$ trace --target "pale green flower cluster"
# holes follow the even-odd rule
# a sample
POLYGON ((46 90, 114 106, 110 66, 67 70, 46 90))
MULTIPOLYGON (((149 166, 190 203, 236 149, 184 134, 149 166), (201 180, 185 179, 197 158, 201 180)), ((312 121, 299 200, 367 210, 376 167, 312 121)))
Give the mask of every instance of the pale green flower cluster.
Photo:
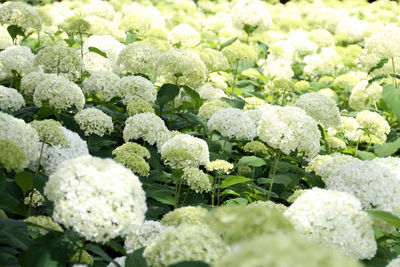
POLYGON ((347 147, 346 143, 342 140, 336 137, 333 137, 329 136, 324 138, 328 146, 333 149, 341 149, 345 150, 347 147))
POLYGON ((205 82, 206 78, 206 73, 207 69, 206 66, 198 54, 193 51, 185 49, 173 49, 161 55, 159 61, 157 62, 158 66, 157 72, 158 74, 158 79, 164 83, 170 83, 175 84, 186 85, 192 88, 198 88, 205 82))
POLYGON ((35 57, 35 65, 41 67, 45 72, 54 73, 58 75, 70 75, 73 77, 79 76, 80 71, 82 67, 82 61, 81 57, 75 49, 68 47, 56 45, 42 48, 35 57))
POLYGON ((53 201, 54 205, 54 209, 52 217, 54 221, 62 224, 80 234, 87 240, 103 243, 118 236, 124 236, 134 229, 139 229, 143 223, 147 208, 145 200, 145 195, 138 177, 133 174, 130 170, 117 163, 111 159, 103 159, 90 156, 82 156, 70 160, 64 161, 50 177, 44 188, 44 193, 49 200, 53 201))
POLYGON ((66 18, 60 26, 68 34, 72 35, 87 34, 89 30, 91 27, 90 23, 78 16, 73 16, 66 18))
POLYGON ((244 151, 248 153, 252 153, 258 155, 264 155, 268 154, 268 150, 267 148, 262 142, 258 141, 251 141, 253 142, 248 142, 243 148, 244 151))
POLYGON ((186 206, 184 207, 178 208, 164 215, 161 221, 162 224, 166 226, 172 226, 176 227, 182 225, 204 225, 206 216, 207 216, 208 211, 206 209, 199 206, 186 206))
POLYGON ((199 51, 201 60, 206 64, 207 70, 209 72, 221 71, 229 69, 229 64, 227 60, 223 54, 219 51, 210 48, 206 48, 199 51))
POLYGON ((14 141, 5 139, 1 139, 0 142, 0 163, 1 167, 6 169, 9 172, 13 171, 18 172, 20 172, 25 168, 27 159, 24 150, 14 143, 14 141))
POLYGON ((101 136, 108 133, 108 134, 112 133, 114 128, 112 120, 110 116, 106 114, 102 111, 96 108, 87 108, 78 112, 74 117, 74 119, 85 133, 86 136, 90 136, 91 134, 95 134, 101 136))
POLYGON ((169 39, 170 43, 176 46, 181 47, 190 48, 195 46, 199 44, 200 42, 200 35, 194 28, 187 24, 181 24, 172 28, 169 33, 169 39))
POLYGON ((216 112, 221 109, 226 109, 231 107, 227 102, 217 99, 209 101, 208 101, 203 104, 199 109, 198 116, 205 119, 210 119, 212 115, 216 112))
POLYGON ((182 177, 187 183, 190 189, 191 189, 198 193, 207 192, 211 191, 211 183, 208 175, 201 170, 197 168, 193 167, 187 167, 183 169, 184 173, 183 173, 182 177))
POLYGON ((146 261, 149 266, 160 267, 166 266, 183 261, 202 261, 211 264, 213 263, 221 257, 229 250, 228 248, 217 234, 203 225, 182 225, 175 228, 169 229, 163 232, 148 245, 145 249, 143 255, 146 261))
POLYGON ((122 164, 126 167, 130 169, 136 174, 142 177, 146 177, 149 175, 150 167, 148 163, 146 162, 144 158, 150 158, 150 152, 144 147, 138 144, 130 142, 128 142, 114 149, 112 153, 115 156, 114 160, 122 164))
POLYGON ((60 127, 58 127, 62 125, 59 122, 52 119, 48 119, 40 121, 36 120, 35 120, 30 123, 30 124, 37 132, 39 136, 41 142, 52 145, 57 146, 55 145, 60 145, 66 147, 70 146, 69 145, 68 139, 60 127))
POLYGON ((235 66, 241 60, 250 61, 248 62, 253 62, 257 61, 258 57, 256 49, 252 46, 239 42, 241 41, 237 41, 232 44, 222 49, 222 51, 223 55, 227 58, 229 62, 235 66))
POLYGON ((353 87, 349 100, 349 106, 355 110, 362 110, 369 107, 376 107, 377 103, 382 96, 382 92, 383 88, 376 82, 374 82, 369 86, 368 81, 364 80, 353 87))
POLYGON ((145 100, 141 99, 138 99, 138 100, 131 102, 127 105, 126 109, 129 116, 133 116, 137 114, 144 113, 155 113, 155 111, 151 104, 145 100))
POLYGON ((263 207, 269 209, 275 209, 281 213, 283 214, 283 212, 287 210, 287 207, 285 205, 278 203, 276 203, 272 201, 264 201, 258 200, 249 204, 249 206, 258 206, 263 207))
POLYGON ((24 220, 27 224, 28 228, 28 232, 32 235, 45 235, 51 231, 56 231, 63 232, 63 230, 60 225, 54 222, 51 218, 52 217, 44 216, 31 216, 29 217, 28 217, 24 220))
POLYGON ((317 44, 320 48, 325 47, 331 47, 335 45, 335 40, 332 34, 328 31, 324 29, 316 29, 309 32, 308 37, 311 41, 317 44))
POLYGON ((383 29, 375 33, 369 38, 365 39, 365 48, 368 52, 377 56, 380 58, 392 58, 396 57, 400 55, 400 28, 396 26, 388 26, 383 29))
POLYGON ((150 45, 136 42, 125 47, 119 54, 117 63, 124 72, 132 74, 144 74, 154 76, 156 68, 160 55, 157 49, 150 45))
POLYGON ((342 133, 347 140, 356 142, 359 141, 363 134, 363 131, 357 120, 355 118, 342 116, 340 118, 341 123, 338 127, 334 128, 329 128, 328 130, 328 134, 332 136, 336 134, 337 133, 342 133))
POLYGON ((218 173, 220 173, 229 174, 230 172, 234 167, 234 165, 224 160, 216 159, 218 160, 216 160, 209 162, 205 165, 208 172, 209 171, 215 171, 218 173))
POLYGON ((79 249, 69 261, 72 263, 76 264, 79 263, 84 265, 85 266, 91 266, 94 264, 94 260, 93 258, 86 250, 82 249, 83 250, 79 249))
POLYGON ((38 83, 34 92, 33 99, 34 103, 37 107, 41 107, 43 104, 43 102, 48 102, 50 106, 58 111, 65 110, 74 106, 79 110, 83 108, 85 101, 84 96, 79 86, 74 83, 66 78, 59 76, 52 75, 45 78, 42 82, 38 83))
POLYGON ((150 22, 146 17, 142 16, 139 14, 128 14, 124 16, 120 22, 119 28, 121 29, 125 32, 133 32, 142 35, 146 34, 148 30, 149 30, 151 26, 150 22))
POLYGON ((372 226, 372 220, 367 213, 363 211, 359 200, 347 193, 315 188, 314 188, 301 194, 287 210, 284 214, 294 225, 297 231, 303 234, 309 239, 335 249, 341 250, 343 253, 356 259, 371 259, 376 254, 377 247, 372 226))
POLYGON ((93 71, 90 77, 86 78, 83 82, 82 91, 87 95, 93 94, 97 94, 101 100, 110 101, 114 97, 119 96, 118 83, 120 80, 119 76, 114 73, 106 71, 93 71))
POLYGON ((33 30, 41 30, 42 26, 42 21, 37 11, 31 6, 23 2, 17 2, 12 1, 7 2, 0 7, 0 23, 4 25, 4 24, 9 25, 15 25, 21 27, 24 31, 33 30))
POLYGON ((128 254, 140 248, 146 247, 158 236, 168 228, 160 223, 159 221, 146 220, 138 231, 136 228, 133 232, 128 234, 125 240, 124 247, 128 254))
POLYGON ((41 206, 42 204, 45 200, 44 196, 36 189, 33 189, 24 199, 24 204, 27 205, 31 206, 36 208, 37 207, 41 206))
POLYGON ((363 131, 366 136, 364 140, 365 142, 381 144, 386 141, 387 135, 390 131, 390 127, 388 123, 383 116, 379 115, 378 113, 367 110, 363 110, 365 111, 357 112, 356 119, 363 131))
POLYGON ((3 86, 0 85, 0 110, 6 112, 13 112, 18 110, 25 106, 25 101, 23 97, 17 90, 3 86))
POLYGON ((334 48, 322 48, 320 53, 307 56, 303 59, 306 64, 303 70, 303 73, 308 76, 336 75, 334 74, 344 67, 342 63, 341 64, 341 59, 334 48))
POLYGON ((3 74, 7 77, 13 77, 13 71, 14 71, 23 76, 23 75, 27 74, 36 70, 34 66, 34 60, 35 56, 31 51, 31 49, 25 46, 11 46, 0 52, 0 69, 3 74))
POLYGON ((243 30, 246 25, 249 26, 255 27, 260 30, 265 30, 269 28, 272 24, 272 19, 270 14, 264 1, 256 0, 239 0, 233 7, 230 14, 232 18, 233 25, 239 29, 239 30, 243 30))
POLYGON ((206 218, 207 224, 218 233, 221 235, 224 241, 231 245, 242 241, 251 239, 259 236, 265 234, 277 233, 281 232, 286 233, 295 231, 292 224, 284 217, 282 213, 275 208, 271 208, 261 205, 255 205, 243 206, 240 205, 236 206, 229 206, 217 207, 209 212, 206 218))
POLYGON ((264 100, 257 97, 246 97, 244 99, 246 103, 244 107, 244 110, 250 110, 261 109, 266 105, 267 105, 265 101, 264 100))
POLYGON ((155 102, 157 94, 157 91, 152 83, 147 79, 140 76, 125 76, 119 80, 117 85, 120 97, 122 98, 122 102, 127 105, 131 102, 141 99, 145 100, 151 103, 155 102))
POLYGON ((335 100, 318 93, 307 93, 300 96, 296 101, 294 105, 306 111, 306 113, 318 122, 322 124, 326 128, 331 127, 335 127, 340 125, 340 113, 335 100))

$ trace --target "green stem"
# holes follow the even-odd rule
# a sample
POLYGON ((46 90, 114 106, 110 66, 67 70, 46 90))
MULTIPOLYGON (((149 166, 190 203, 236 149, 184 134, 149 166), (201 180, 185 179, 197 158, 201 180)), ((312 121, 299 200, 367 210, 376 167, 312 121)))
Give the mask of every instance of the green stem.
POLYGON ((254 180, 255 171, 255 167, 253 165, 252 174, 252 179, 254 180))
POLYGON ((78 263, 81 263, 82 256, 83 252, 86 242, 86 241, 84 238, 83 243, 82 248, 81 248, 78 259, 78 263))
POLYGON ((182 183, 180 178, 178 178, 175 184, 175 203, 174 208, 176 209, 178 206, 179 202, 179 198, 181 186, 182 183))
POLYGON ((41 159, 43 151, 44 145, 46 143, 42 142, 42 144, 39 158, 38 163, 37 169, 36 170, 36 174, 40 173, 39 172, 41 159))
POLYGON ((270 171, 270 175, 269 176, 271 177, 271 181, 268 194, 267 199, 268 200, 270 200, 270 198, 274 182, 275 175, 277 170, 277 168, 279 161, 280 157, 280 153, 278 153, 274 163, 273 167, 270 171))
POLYGON ((186 192, 185 195, 182 205, 183 206, 184 206, 186 201, 189 194, 189 192, 190 188, 188 187, 186 192))
POLYGON ((396 72, 394 60, 393 56, 391 59, 392 63, 393 72, 394 76, 393 79, 395 87, 397 87, 396 72))
POLYGON ((232 86, 232 99, 234 95, 234 90, 236 83, 238 68, 238 64, 239 66, 240 59, 237 60, 239 61, 237 61, 235 70, 234 74, 234 78, 232 86))
POLYGON ((220 152, 220 154, 223 154, 225 150, 226 142, 227 142, 225 138, 224 143, 222 149, 220 152))
POLYGON ((80 46, 81 54, 81 61, 82 59, 81 66, 81 80, 83 80, 83 44, 82 33, 79 33, 80 39, 81 48, 80 46))
POLYGON ((357 141, 355 149, 353 156, 356 157, 357 157, 357 152, 359 145, 360 141, 362 137, 360 136, 358 140, 357 141))
POLYGON ((37 44, 38 49, 40 46, 40 31, 38 31, 37 44))

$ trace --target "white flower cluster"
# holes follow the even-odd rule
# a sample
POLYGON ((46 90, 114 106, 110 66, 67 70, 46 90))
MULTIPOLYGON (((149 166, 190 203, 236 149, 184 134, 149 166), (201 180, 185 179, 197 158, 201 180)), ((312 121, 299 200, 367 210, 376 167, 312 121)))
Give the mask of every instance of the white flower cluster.
POLYGON ((290 80, 294 75, 294 73, 291 66, 291 62, 288 61, 284 59, 278 59, 274 60, 267 60, 262 66, 262 70, 264 75, 271 79, 281 79, 290 80))
POLYGON ((390 131, 390 127, 388 123, 383 116, 379 115, 378 113, 367 110, 362 111, 357 113, 356 119, 362 129, 367 136, 366 141, 372 143, 376 143, 381 144, 386 141, 387 135, 390 131), (375 141, 371 135, 375 136, 378 140, 375 141))
POLYGON ((140 248, 147 246, 160 234, 168 228, 163 225, 158 221, 146 220, 143 224, 139 229, 134 229, 134 231, 128 234, 125 240, 124 247, 128 254, 140 248))
POLYGON ((363 211, 359 200, 347 193, 316 188, 306 191, 299 196, 290 207, 286 210, 284 214, 294 225, 296 230, 312 240, 330 247, 341 250, 345 254, 358 259, 371 259, 376 253, 377 247, 372 226, 372 220, 367 213, 363 211))
POLYGON ((231 14, 232 21, 234 26, 241 30, 247 25, 255 27, 260 30, 265 30, 269 28, 272 24, 272 19, 270 14, 265 3, 259 0, 239 0, 232 9, 231 14))
POLYGON ((197 90, 201 98, 208 100, 213 100, 225 97, 227 97, 227 96, 223 90, 219 88, 215 88, 211 83, 206 83, 199 88, 197 90))
POLYGON ((42 72, 31 72, 27 74, 21 79, 21 82, 20 89, 23 93, 28 94, 33 94, 34 91, 38 84, 42 82, 49 74, 46 74, 42 72))
POLYGON ((374 82, 370 85, 368 85, 368 81, 364 80, 353 87, 349 100, 349 106, 355 110, 362 110, 369 107, 376 107, 377 103, 382 96, 382 92, 383 88, 376 82, 374 82))
POLYGON ((340 118, 341 123, 338 127, 334 128, 332 128, 332 127, 328 129, 328 134, 332 136, 336 134, 337 133, 342 133, 347 140, 356 142, 359 141, 363 134, 363 129, 362 131, 361 127, 355 118, 342 116, 340 118))
POLYGON ((111 134, 113 130, 113 125, 112 118, 106 114, 102 111, 96 108, 87 108, 78 112, 74 117, 75 120, 78 124, 82 130, 84 130, 86 136, 90 136, 91 134, 95 134, 101 136, 107 133, 111 134))
POLYGON ((381 58, 387 58, 391 59, 400 55, 400 28, 396 26, 388 26, 381 30, 375 33, 369 38, 365 39, 365 48, 367 52, 375 55, 381 58))
POLYGON ((296 101, 294 105, 305 110, 307 114, 323 125, 326 129, 331 126, 334 127, 340 125, 340 113, 335 100, 318 93, 307 93, 300 96, 296 101))
POLYGON ((390 156, 390 157, 381 158, 377 157, 372 160, 373 162, 378 164, 379 165, 388 169, 392 172, 399 178, 400 178, 400 158, 398 157, 394 157, 390 156))
POLYGON ((219 51, 209 48, 205 48, 200 51, 200 57, 201 59, 205 64, 209 73, 215 72, 218 71, 226 70, 229 68, 229 64, 227 60, 223 54, 219 51))
POLYGON ((320 141, 321 135, 317 125, 316 121, 309 116, 301 109, 297 107, 292 107, 288 106, 284 107, 280 107, 276 106, 267 110, 263 115, 257 129, 257 134, 260 138, 263 141, 274 148, 279 149, 287 155, 296 150, 299 152, 304 152, 307 157, 312 157, 318 153, 320 148, 320 141))
POLYGON ((13 112, 18 110, 22 108, 21 107, 25 106, 25 101, 23 97, 17 90, 3 86, 0 85, 0 110, 2 111, 9 112, 13 112))
POLYGON ((142 99, 148 102, 153 103, 155 102, 157 95, 157 91, 154 86, 150 81, 143 77, 139 76, 125 76, 119 80, 118 84, 117 84, 119 95, 122 99, 122 102, 126 105, 137 100, 142 99))
POLYGON ((341 59, 334 48, 322 48, 320 53, 307 56, 303 59, 306 64, 303 70, 304 75, 312 76, 335 75, 336 72, 342 68, 343 68, 343 64, 341 63, 341 59))
POLYGON ((140 113, 130 117, 126 120, 123 135, 125 142, 127 142, 130 140, 135 140, 141 138, 147 142, 152 145, 162 139, 164 134, 170 132, 165 125, 164 121, 159 117, 153 113, 145 112, 147 113, 140 113))
POLYGON ((71 160, 64 161, 50 177, 44 188, 44 193, 48 199, 54 202, 54 209, 52 217, 57 222, 69 227, 89 240, 103 243, 118 236, 124 236, 134 229, 139 229, 144 221, 144 215, 147 210, 145 199, 145 195, 138 177, 133 174, 130 170, 117 163, 111 159, 103 159, 90 156, 82 156, 71 160))
POLYGON ((0 112, 0 139, 10 140, 12 141, 25 152, 26 157, 26 161, 23 167, 27 167, 29 163, 36 162, 39 157, 40 147, 39 141, 39 137, 35 129, 31 125, 24 122, 23 120, 15 118, 12 116, 2 112, 0 112))
POLYGON ((25 31, 32 29, 37 30, 41 30, 42 26, 42 20, 40 16, 36 10, 31 6, 23 2, 18 2, 10 1, 3 4, 0 8, 0 24, 15 25, 21 27, 25 31))
POLYGON ((3 72, 6 77, 12 77, 13 75, 12 71, 15 71, 21 75, 27 74, 35 70, 34 64, 34 60, 35 56, 28 47, 24 46, 11 46, 0 52, 0 66, 1 72, 3 72))
POLYGON ((187 183, 190 189, 191 189, 198 193, 207 192, 211 191, 211 183, 209 178, 208 175, 201 170, 197 168, 193 167, 187 167, 183 169, 184 173, 183 173, 182 177, 187 183))
POLYGON ((200 42, 200 34, 191 26, 187 24, 181 24, 172 28, 169 33, 169 41, 174 45, 180 45, 180 46, 189 48, 198 45, 200 42))
POLYGON ((223 136, 229 138, 239 138, 252 140, 256 134, 256 126, 253 120, 249 117, 242 111, 236 108, 224 108, 216 111, 210 118, 207 123, 207 127, 208 127, 210 131, 217 131, 223 136))
POLYGON ((68 79, 61 76, 52 75, 45 78, 42 82, 38 83, 34 92, 33 99, 34 103, 37 107, 41 107, 44 102, 48 101, 49 105, 57 110, 66 110, 74 105, 79 111, 84 107, 85 99, 80 87, 68 79))
POLYGON ((184 168, 189 166, 193 167, 197 167, 200 165, 206 165, 209 161, 209 152, 207 143, 202 139, 185 134, 178 134, 163 144, 161 151, 162 159, 164 159, 164 162, 173 168, 184 168))
MULTIPOLYGON (((62 162, 66 160, 75 158, 80 156, 89 155, 89 151, 86 142, 76 133, 65 128, 66 127, 58 126, 62 130, 68 141, 69 146, 59 145, 52 145, 44 144, 40 164, 43 168, 45 173, 48 175, 54 173, 57 168, 62 162)), ((31 167, 32 170, 36 170, 37 162, 35 162, 31 167)))
POLYGON ((398 215, 400 214, 400 209, 398 205, 400 198, 400 181, 396 175, 388 169, 370 161, 356 161, 335 169, 326 180, 326 184, 328 189, 346 192, 358 198, 365 209, 370 209, 374 208, 391 212, 398 215))
POLYGON ((90 77, 86 78, 83 82, 83 86, 82 90, 85 94, 89 95, 95 93, 93 94, 98 94, 100 99, 104 101, 110 101, 114 97, 119 96, 118 86, 117 86, 120 80, 119 76, 114 73, 106 71, 93 71, 90 77))
POLYGON ((160 55, 157 49, 156 49, 150 45, 136 42, 125 47, 119 54, 117 64, 119 65, 120 69, 124 71, 133 75, 138 74, 154 75, 158 62, 160 55))

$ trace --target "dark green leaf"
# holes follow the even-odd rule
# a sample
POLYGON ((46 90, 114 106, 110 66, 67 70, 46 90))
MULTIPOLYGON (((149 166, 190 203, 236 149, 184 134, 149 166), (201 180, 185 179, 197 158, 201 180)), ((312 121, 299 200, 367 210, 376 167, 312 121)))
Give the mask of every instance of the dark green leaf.
POLYGON ((235 95, 235 99, 225 98, 220 98, 220 100, 224 101, 231 105, 232 107, 240 109, 244 109, 242 108, 244 107, 246 102, 242 99, 236 96, 235 95))
POLYGON ((148 267, 148 266, 143 256, 143 252, 145 248, 142 248, 137 250, 127 255, 127 257, 125 263, 126 266, 143 267, 148 267))
POLYGON ((382 96, 385 103, 390 110, 398 117, 400 117, 400 88, 397 88, 390 85, 387 85, 383 87, 383 89, 382 96))
POLYGON ((227 41, 220 45, 219 51, 220 50, 221 50, 226 47, 230 45, 235 42, 238 38, 239 37, 235 37, 227 41))
POLYGON ((25 250, 31 244, 31 240, 28 234, 27 229, 26 223, 22 220, 17 220, 5 218, 0 217, 0 244, 7 245, 15 248, 19 248, 25 250))
POLYGON ((42 194, 44 194, 43 189, 48 179, 48 176, 40 174, 34 174, 32 175, 33 183, 34 187, 42 194))
POLYGON ((245 24, 243 28, 244 31, 249 35, 250 35, 257 29, 258 25, 257 26, 253 26, 251 25, 245 24))
POLYGON ((104 260, 108 262, 112 262, 113 263, 117 266, 121 266, 113 260, 100 246, 92 244, 89 244, 85 247, 94 253, 99 256, 104 260))
POLYGON ((374 152, 380 157, 386 157, 392 155, 397 152, 400 148, 400 138, 399 138, 393 142, 389 142, 385 143, 382 145, 376 145, 374 148, 374 152))
POLYGON ((75 40, 68 39, 64 39, 64 40, 68 45, 69 46, 71 47, 76 43, 75 40))
POLYGON ((167 266, 170 267, 209 267, 210 265, 204 262, 198 261, 184 261, 174 264, 167 266))
POLYGON ((18 185, 21 189, 24 195, 26 194, 26 192, 32 189, 33 189, 33 184, 32 173, 28 171, 24 171, 24 172, 19 173, 15 176, 15 180, 18 185))
POLYGON ((380 210, 366 210, 366 212, 374 216, 375 217, 380 219, 396 227, 396 228, 400 229, 400 218, 396 216, 389 212, 380 210))
POLYGON ((162 85, 157 94, 157 102, 159 105, 161 110, 162 110, 165 104, 172 100, 178 95, 180 90, 178 86, 173 84, 165 84, 163 85, 162 85))
POLYGON ((23 108, 15 112, 14 112, 13 116, 18 118, 23 119, 27 117, 29 117, 35 114, 39 111, 39 108, 37 107, 25 107, 27 108, 23 108))
POLYGON ((388 62, 388 58, 384 58, 382 59, 374 66, 368 71, 368 74, 372 73, 373 71, 381 68, 388 62))
POLYGON ((196 109, 199 109, 201 104, 201 99, 199 93, 195 91, 189 87, 187 86, 183 86, 183 88, 185 91, 191 98, 194 104, 196 109))
POLYGON ((261 158, 254 156, 244 156, 238 161, 237 166, 249 166, 258 167, 266 165, 266 162, 261 158))
POLYGON ((15 40, 18 35, 23 36, 25 36, 25 34, 22 28, 18 26, 14 25, 11 25, 7 27, 7 30, 13 40, 15 40))
POLYGON ((95 47, 92 47, 92 46, 87 49, 91 52, 92 52, 96 53, 100 55, 105 58, 107 58, 107 54, 103 51, 95 47))
POLYGON ((225 188, 232 185, 243 183, 248 182, 246 181, 251 181, 252 179, 244 177, 245 176, 229 176, 225 179, 224 179, 219 187, 220 188, 225 188))

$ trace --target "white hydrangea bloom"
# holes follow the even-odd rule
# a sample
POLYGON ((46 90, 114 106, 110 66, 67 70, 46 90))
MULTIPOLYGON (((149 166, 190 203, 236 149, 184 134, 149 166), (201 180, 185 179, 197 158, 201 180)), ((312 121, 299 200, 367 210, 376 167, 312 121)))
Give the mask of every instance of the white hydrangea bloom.
POLYGON ((114 97, 119 96, 118 86, 117 86, 120 80, 120 77, 114 73, 106 71, 93 71, 90 77, 86 78, 83 82, 82 90, 85 94, 89 95, 94 93, 99 95, 100 99, 104 101, 110 101, 114 97))
POLYGON ((304 58, 304 62, 306 65, 303 70, 303 74, 310 76, 335 75, 337 71, 344 67, 342 63, 341 64, 341 59, 334 48, 322 48, 320 53, 307 56, 304 58))
POLYGON ((400 28, 396 26, 388 26, 379 31, 378 31, 369 38, 365 39, 365 48, 367 52, 375 55, 381 58, 392 58, 400 55, 400 28))
POLYGON ((161 155, 165 163, 169 165, 173 168, 184 168, 189 166, 196 167, 200 165, 206 165, 209 161, 209 152, 207 143, 203 140, 186 134, 178 134, 173 137, 163 144, 161 148, 161 155))
POLYGON ((169 33, 169 41, 174 45, 180 44, 183 47, 193 47, 199 44, 200 42, 200 34, 191 26, 187 24, 181 24, 172 28, 169 33))
POLYGON ((25 31, 33 29, 36 30, 40 30, 42 27, 42 19, 38 13, 33 7, 28 4, 21 2, 8 1, 0 7, 0 24, 15 25, 21 27, 25 31))
POLYGON ((366 135, 373 135, 379 139, 375 141, 373 139, 372 141, 373 143, 377 142, 375 143, 381 144, 385 142, 387 137, 387 135, 390 131, 390 126, 384 117, 375 112, 372 112, 368 110, 364 110, 362 111, 357 113, 356 118, 356 119, 360 126, 364 131, 366 135))
POLYGON ((123 7, 122 13, 125 15, 129 14, 133 14, 133 15, 137 14, 147 19, 150 23, 152 27, 165 28, 165 19, 164 17, 156 7, 152 6, 148 6, 142 5, 136 2, 134 2, 130 4, 123 7))
POLYGON ((46 74, 42 72, 31 72, 27 74, 21 79, 21 82, 20 89, 23 93, 28 94, 32 94, 39 83, 40 83, 50 74, 46 74))
POLYGON ((324 29, 315 29, 308 33, 308 38, 313 42, 319 46, 320 48, 325 47, 331 47, 335 46, 335 40, 332 34, 328 31, 324 29))
POLYGON ((12 39, 9 34, 6 28, 7 27, 0 26, 0 49, 5 49, 13 45, 12 39))
POLYGON ((160 55, 157 49, 150 45, 136 42, 125 47, 119 54, 117 63, 121 71, 133 74, 138 74, 140 73, 148 75, 154 75, 155 71, 160 55))
POLYGON ((300 30, 296 31, 294 31, 290 33, 289 34, 289 38, 286 40, 289 41, 295 49, 296 51, 302 55, 310 54, 316 51, 318 47, 317 45, 308 38, 308 33, 304 31, 300 30))
POLYGON ((134 229, 139 229, 143 223, 147 209, 145 195, 138 177, 129 170, 111 159, 103 159, 90 156, 82 156, 77 158, 66 161, 64 161, 50 177, 44 188, 44 193, 54 204, 53 216, 54 221, 62 224, 80 234, 88 240, 103 243, 118 236, 124 236, 134 229))
POLYGON ((363 134, 363 131, 357 120, 355 118, 342 116, 340 118, 341 123, 338 127, 334 128, 330 127, 328 130, 328 134, 332 136, 336 134, 337 133, 343 133, 346 139, 350 141, 355 141, 355 142, 359 141, 363 134))
POLYGON ((211 191, 211 186, 212 186, 209 178, 208 175, 201 170, 195 167, 185 167, 183 171, 182 179, 184 179, 187 183, 190 189, 191 189, 198 193, 211 191))
POLYGON ((291 66, 291 62, 288 61, 284 59, 277 59, 275 60, 267 60, 264 65, 262 65, 263 76, 264 75, 271 79, 281 79, 290 80, 294 75, 294 73, 291 66))
POLYGON ((3 86, 0 85, 0 110, 8 112, 14 112, 20 109, 21 109, 21 107, 25 106, 25 102, 23 97, 17 90, 3 86))
POLYGON ((196 90, 199 94, 201 98, 208 100, 213 100, 225 97, 227 97, 227 96, 223 90, 218 88, 216 88, 211 84, 210 83, 206 83, 196 90))
POLYGON ((260 109, 254 109, 252 110, 245 110, 244 113, 251 119, 252 119, 255 125, 258 126, 259 123, 263 115, 264 111, 260 109))
POLYGON ((398 256, 398 257, 391 260, 386 267, 399 267, 400 265, 400 256, 398 256))
POLYGON ((272 24, 272 19, 270 14, 265 3, 259 0, 239 0, 233 7, 231 11, 231 15, 232 21, 234 26, 241 30, 247 25, 257 27, 257 30, 265 30, 269 28, 272 24))
POLYGON ((336 9, 328 7, 323 6, 313 10, 312 12, 308 13, 307 18, 312 24, 313 25, 319 26, 331 32, 332 33, 334 33, 336 28, 338 24, 341 20, 343 18, 348 17, 348 11, 345 9, 336 9))
POLYGON ((372 84, 368 86, 368 80, 363 80, 353 87, 349 100, 349 105, 352 109, 356 110, 360 110, 364 109, 368 107, 376 107, 376 104, 382 96, 383 89, 377 82, 373 82, 372 84))
POLYGON ((263 115, 257 129, 257 133, 261 140, 274 148, 279 149, 287 155, 296 150, 300 152, 304 152, 308 157, 312 157, 318 153, 320 148, 320 141, 321 135, 316 121, 305 113, 305 111, 297 107, 292 107, 288 106, 284 107, 275 106, 268 109, 263 115))
POLYGON ((113 126, 112 118, 106 114, 102 111, 96 108, 87 108, 78 112, 74 117, 75 120, 78 124, 82 130, 84 130, 86 136, 90 136, 92 134, 96 134, 102 136, 108 133, 108 134, 112 133, 114 127, 113 126))
MULTIPOLYGON (((89 155, 89 152, 86 141, 82 140, 80 136, 76 133, 64 127, 60 126, 68 141, 69 146, 57 145, 54 146, 46 144, 43 146, 43 150, 41 159, 40 164, 43 168, 47 176, 54 173, 57 168, 60 164, 66 160, 72 159, 81 156, 85 155, 89 155)), ((29 167, 33 170, 36 170, 37 162, 33 162, 35 163, 29 167)))
POLYGON ((90 0, 89 4, 80 6, 80 7, 74 10, 77 15, 83 17, 93 16, 97 16, 111 21, 113 20, 115 15, 116 15, 114 10, 113 8, 108 2, 99 0, 90 0))
POLYGON ((340 125, 340 112, 335 100, 318 93, 313 92, 311 93, 307 93, 300 96, 296 101, 294 105, 306 111, 306 113, 320 123, 326 128, 331 127, 335 127, 340 125))
POLYGON ((117 85, 120 97, 122 98, 122 102, 126 105, 137 100, 142 99, 148 102, 153 103, 155 102, 157 95, 157 91, 154 86, 150 81, 143 77, 139 76, 125 76, 119 80, 117 85))
POLYGON ((2 71, 8 78, 13 76, 12 72, 13 70, 22 75, 24 75, 36 70, 34 66, 34 60, 35 56, 31 51, 29 47, 23 46, 11 46, 0 52, 0 63, 2 71))
POLYGON ((359 200, 347 193, 316 188, 306 191, 300 195, 288 209, 283 213, 294 225, 297 231, 303 234, 311 240, 341 251, 347 255, 357 259, 371 259, 376 253, 377 247, 372 226, 372 220, 367 213, 363 211, 359 200))
MULTIPOLYGON (((121 267, 125 267, 126 256, 121 256, 123 257, 118 257, 113 260, 121 266, 121 267)), ((114 263, 110 262, 106 267, 117 267, 114 263)))
POLYGON ((35 162, 38 160, 40 151, 40 146, 38 133, 36 131, 31 125, 26 123, 22 120, 2 112, 0 112, 0 139, 11 140, 26 153, 26 161, 24 165, 26 168, 29 163, 35 162))
POLYGON ((368 22, 357 19, 359 18, 352 17, 349 17, 342 19, 337 26, 335 33, 338 34, 342 34, 347 36, 347 41, 350 43, 356 43, 361 41, 365 38, 367 31, 370 26, 368 22))
POLYGON ((210 131, 217 131, 223 136, 228 138, 232 138, 253 139, 256 134, 256 126, 253 121, 244 112, 239 109, 235 108, 223 108, 225 109, 220 109, 214 113, 208 121, 207 126, 210 131))
POLYGON ((109 35, 92 35, 84 42, 83 47, 84 56, 83 61, 86 69, 91 72, 96 71, 111 71, 120 72, 117 64, 118 56, 125 47, 125 45, 116 40, 113 36, 109 35), (89 47, 93 47, 97 48, 106 53, 107 59, 96 53, 89 51, 89 47))
POLYGON ((135 140, 141 138, 147 142, 152 145, 162 138, 164 134, 170 132, 165 125, 164 121, 159 117, 153 113, 145 112, 147 113, 140 113, 128 118, 125 123, 125 127, 123 132, 123 136, 126 143, 127 142, 132 139, 135 140))
POLYGON ((61 76, 53 75, 48 75, 45 79, 36 86, 33 97, 34 104, 38 107, 41 107, 43 102, 48 101, 51 106, 58 110, 66 110, 74 105, 79 111, 84 107, 85 99, 80 87, 68 79, 61 76))
POLYGON ((163 225, 158 221, 146 220, 143 224, 139 229, 135 229, 135 231, 128 234, 125 240, 124 247, 128 254, 136 250, 147 246, 161 233, 167 229, 167 227, 163 225))
POLYGON ((370 161, 356 161, 335 169, 326 180, 326 185, 328 189, 336 190, 340 191, 347 192, 359 199, 365 209, 370 209, 374 208, 394 213, 399 216, 400 212, 400 208, 398 204, 400 201, 400 181, 395 174, 388 169, 377 164, 377 163, 370 161))
POLYGON ((386 168, 393 172, 400 180, 400 159, 399 157, 395 157, 389 156, 390 157, 381 158, 377 157, 372 160, 374 162, 381 166, 386 168))

